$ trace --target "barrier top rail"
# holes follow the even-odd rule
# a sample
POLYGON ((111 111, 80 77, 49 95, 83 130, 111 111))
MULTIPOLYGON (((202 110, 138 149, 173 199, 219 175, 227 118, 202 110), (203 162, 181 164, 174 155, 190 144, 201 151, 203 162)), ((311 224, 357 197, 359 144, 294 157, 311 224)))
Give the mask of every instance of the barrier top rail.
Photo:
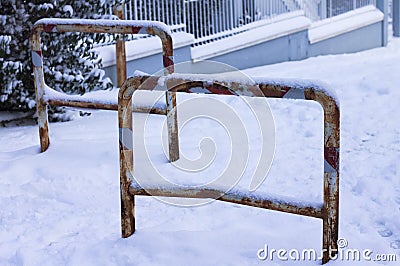
POLYGON ((131 34, 148 34, 157 36, 162 40, 163 54, 163 63, 164 67, 170 69, 168 73, 173 73, 173 52, 171 32, 168 26, 162 22, 141 20, 112 20, 100 19, 96 20, 92 19, 61 19, 45 18, 37 21, 34 25, 31 34, 31 43, 32 59, 35 66, 41 66, 39 59, 42 57, 40 40, 37 41, 42 32, 57 32, 61 33, 66 32, 106 33, 131 34), (35 55, 36 52, 39 56, 35 55))
MULTIPOLYGON (((323 219, 323 248, 324 252, 322 262, 326 263, 338 250, 337 242, 338 238, 339 206, 339 171, 340 139, 340 116, 339 103, 334 93, 328 89, 327 85, 320 82, 276 79, 278 80, 256 78, 251 82, 233 78, 227 79, 211 75, 183 74, 173 74, 161 77, 149 76, 140 73, 134 77, 128 78, 119 91, 119 127, 121 203, 121 221, 123 238, 133 234, 135 230, 134 197, 136 195, 193 198, 210 198, 245 205, 323 219), (184 187, 177 185, 154 184, 142 186, 135 179, 133 173, 133 136, 131 104, 132 96, 136 90, 150 90, 159 89, 160 85, 170 92, 199 93, 198 87, 204 88, 206 93, 240 96, 280 98, 310 100, 318 102, 323 107, 324 123, 324 188, 323 192, 324 198, 323 204, 314 206, 303 202, 288 201, 255 194, 237 191, 224 191, 214 187, 205 186, 199 187, 184 187)), ((178 131, 169 134, 169 147, 178 147, 178 131)), ((175 157, 179 159, 179 149, 175 149, 175 157)), ((168 121, 167 115, 167 123, 176 125, 178 121, 168 121)), ((168 131, 173 130, 173 126, 168 125, 168 131)))
MULTIPOLYGON (((101 19, 97 20, 89 19, 60 19, 46 18, 37 21, 33 26, 30 37, 30 46, 32 57, 34 80, 36 95, 41 151, 47 150, 50 142, 48 134, 48 124, 47 105, 67 106, 85 108, 118 110, 117 99, 108 100, 92 98, 90 99, 75 95, 69 95, 58 92, 50 88, 45 84, 43 68, 43 56, 41 46, 41 40, 40 36, 42 32, 55 33, 73 32, 92 33, 139 34, 148 34, 158 36, 162 42, 164 74, 169 74, 174 72, 173 47, 171 33, 168 26, 163 23, 159 22, 140 20, 136 21, 124 20, 107 20, 101 19)), ((163 111, 159 108, 153 108, 152 113, 167 114, 166 106, 163 111)), ((134 111, 144 112, 148 111, 146 108, 138 107, 134 111)))

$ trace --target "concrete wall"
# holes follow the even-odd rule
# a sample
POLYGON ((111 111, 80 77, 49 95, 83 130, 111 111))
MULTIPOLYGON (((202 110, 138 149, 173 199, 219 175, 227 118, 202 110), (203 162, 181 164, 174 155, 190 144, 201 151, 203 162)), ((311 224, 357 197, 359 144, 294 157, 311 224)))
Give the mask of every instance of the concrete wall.
POLYGON ((310 44, 308 51, 308 56, 314 56, 332 54, 352 53, 381 46, 382 42, 382 22, 378 22, 371 25, 366 26, 350 32, 344 33, 339 35, 316 43, 310 44))
MULTIPOLYGON (((139 70, 147 73, 152 74, 163 69, 162 56, 162 52, 135 59, 127 62, 127 75, 128 77, 133 75, 134 71, 139 70)), ((190 61, 191 59, 190 44, 176 49, 174 49, 174 60, 175 64, 182 62, 190 61)), ((112 80, 115 85, 117 78, 116 72, 116 68, 114 64, 102 68, 105 70, 107 76, 112 80)))

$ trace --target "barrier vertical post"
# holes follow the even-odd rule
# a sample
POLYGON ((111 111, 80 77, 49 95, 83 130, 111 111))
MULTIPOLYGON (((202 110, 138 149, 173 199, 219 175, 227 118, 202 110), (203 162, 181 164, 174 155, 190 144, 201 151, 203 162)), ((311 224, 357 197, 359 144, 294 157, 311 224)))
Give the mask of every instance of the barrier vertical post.
MULTIPOLYGON (((116 58, 117 80, 117 87, 121 87, 127 77, 126 66, 126 58, 125 41, 121 40, 124 34, 120 34, 118 39, 116 43, 116 58)), ((124 10, 125 8, 125 2, 122 2, 114 7, 114 13, 120 20, 124 20, 125 18, 124 10)))
POLYGON ((135 230, 135 218, 134 209, 135 205, 134 196, 129 193, 129 188, 132 182, 133 164, 133 139, 132 116, 132 98, 127 99, 123 96, 119 96, 118 103, 119 134, 120 168, 120 188, 121 210, 121 221, 122 237, 125 238, 133 234, 135 230))
MULTIPOLYGON (((177 115, 176 96, 176 92, 171 91, 167 89, 165 96, 166 96, 167 125, 168 131, 169 155, 169 161, 173 162, 179 159, 179 151, 178 126, 177 115)), ((174 73, 173 49, 172 44, 172 40, 170 36, 165 36, 170 40, 166 42, 166 46, 167 45, 171 44, 171 47, 164 47, 164 51, 168 54, 163 54, 164 75, 166 75, 174 73)))
POLYGON ((166 93, 166 98, 167 120, 168 135, 169 151, 169 158, 170 162, 173 162, 179 159, 179 150, 178 127, 177 117, 176 96, 176 92, 172 92, 168 91, 166 93))
POLYGON ((339 206, 339 178, 340 144, 340 112, 337 103, 330 97, 318 91, 312 90, 305 91, 306 99, 313 99, 320 103, 324 111, 324 204, 322 212, 323 212, 323 254, 322 263, 324 264, 330 260, 334 256, 338 253, 338 247, 337 242, 338 238, 339 206))
POLYGON ((30 44, 33 67, 34 77, 34 84, 36 92, 36 101, 38 120, 41 151, 42 153, 48 149, 50 142, 48 132, 48 120, 47 105, 44 99, 44 93, 45 85, 43 69, 43 57, 41 47, 41 40, 40 35, 36 30, 30 37, 30 44))

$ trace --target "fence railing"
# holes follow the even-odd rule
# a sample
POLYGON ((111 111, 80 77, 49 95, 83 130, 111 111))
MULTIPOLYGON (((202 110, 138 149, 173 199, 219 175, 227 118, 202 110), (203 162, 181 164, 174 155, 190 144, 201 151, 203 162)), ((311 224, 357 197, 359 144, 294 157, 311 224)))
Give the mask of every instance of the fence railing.
MULTIPOLYGON (((279 15, 296 11, 303 10, 305 15, 313 21, 316 21, 335 16, 368 5, 375 5, 377 0, 263 0, 125 0, 125 19, 134 20, 147 20, 160 21, 170 26, 172 31, 184 31, 193 34, 195 39, 194 45, 204 44, 218 39, 233 35, 239 32, 247 30, 253 26, 256 27, 263 23, 266 24, 270 23, 279 15)), ((112 13, 112 8, 110 7, 108 12, 112 13)))
POLYGON ((369 5, 376 5, 376 0, 326 0, 327 4, 327 17, 331 17, 339 15, 355 9, 363 7, 369 5))

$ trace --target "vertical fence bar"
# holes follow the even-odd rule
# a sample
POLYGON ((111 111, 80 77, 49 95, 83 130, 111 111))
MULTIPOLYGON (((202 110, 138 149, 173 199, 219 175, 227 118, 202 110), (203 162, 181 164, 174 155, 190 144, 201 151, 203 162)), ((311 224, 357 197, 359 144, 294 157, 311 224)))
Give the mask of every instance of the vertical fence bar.
POLYGON ((218 20, 218 32, 222 32, 223 30, 223 26, 222 22, 223 24, 222 18, 223 20, 223 15, 219 13, 222 11, 221 8, 221 1, 217 1, 216 10, 215 9, 216 16, 218 20))
POLYGON ((139 10, 142 12, 142 19, 146 20, 149 19, 150 16, 148 15, 147 8, 147 1, 143 1, 143 9, 139 10))
POLYGON ((192 32, 191 20, 189 19, 187 19, 187 13, 190 9, 189 2, 186 2, 186 0, 183 4, 185 8, 184 12, 184 16, 186 28, 187 32, 190 33, 192 32))
POLYGON ((132 0, 129 0, 128 3, 128 7, 130 12, 129 13, 129 20, 134 20, 133 15, 132 0))
POLYGON ((199 37, 203 37, 204 28, 205 22, 203 18, 203 13, 204 15, 203 10, 202 4, 201 2, 197 2, 197 8, 198 6, 197 14, 196 14, 198 17, 200 26, 199 33, 199 37))
POLYGON ((326 19, 327 17, 327 0, 321 0, 321 13, 319 15, 321 19, 326 19))
POLYGON ((270 5, 269 4, 270 8, 270 17, 274 16, 273 15, 273 2, 271 1, 269 1, 270 5))
POLYGON ((232 30, 234 26, 234 21, 235 17, 233 5, 233 1, 231 0, 229 2, 230 15, 231 13, 230 18, 230 22, 229 29, 232 30))
POLYGON ((210 36, 213 32, 212 14, 212 4, 209 0, 208 5, 207 17, 208 21, 208 33, 210 36))
POLYGON ((396 37, 400 37, 400 0, 393 0, 392 5, 392 17, 393 31, 393 35, 396 37))
POLYGON ((388 42, 388 0, 377 0, 376 5, 379 10, 384 14, 384 19, 382 25, 382 46, 386 46, 388 42))
POLYGON ((133 1, 133 10, 134 18, 132 19, 137 20, 138 20, 138 9, 136 0, 130 0, 133 1))
POLYGON ((165 2, 169 0, 164 0, 162 1, 163 5, 164 15, 164 19, 163 23, 164 21, 167 25, 171 25, 171 22, 169 20, 169 12, 170 14, 168 4, 169 3, 165 2))
POLYGON ((221 3, 222 7, 223 17, 223 25, 224 23, 223 29, 224 31, 228 30, 228 25, 227 21, 229 14, 229 12, 227 12, 227 8, 226 4, 228 4, 224 1, 225 2, 221 3))
POLYGON ((224 12, 223 5, 222 1, 219 1, 218 16, 220 20, 220 32, 223 32, 225 29, 224 20, 225 14, 224 12))
MULTIPOLYGON (((182 6, 182 11, 181 11, 183 15, 181 23, 183 23, 186 27, 189 24, 188 21, 186 11, 187 13, 187 5, 186 1, 181 0, 183 1, 181 2, 182 6)), ((190 33, 190 31, 188 31, 187 27, 186 30, 186 31, 190 33)))

